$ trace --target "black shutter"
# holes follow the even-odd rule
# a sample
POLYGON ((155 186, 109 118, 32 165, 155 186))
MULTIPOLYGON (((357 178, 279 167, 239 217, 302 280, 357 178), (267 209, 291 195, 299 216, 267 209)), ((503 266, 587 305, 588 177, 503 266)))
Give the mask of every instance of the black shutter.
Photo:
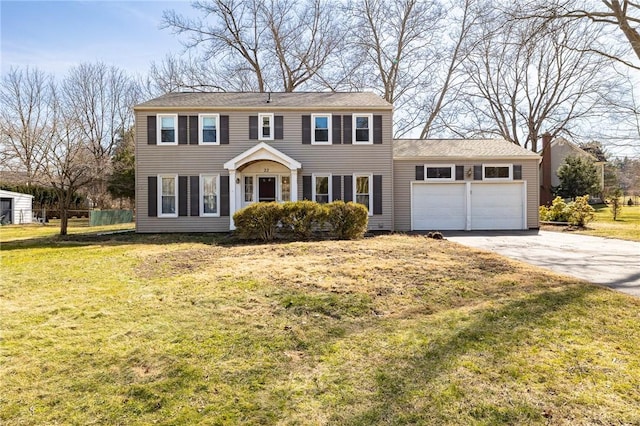
POLYGON ((189 116, 189 144, 194 145, 198 145, 199 143, 198 127, 199 123, 199 117, 197 116, 189 116))
POLYGON ((373 118, 373 143, 376 144, 382 144, 383 139, 382 136, 382 116, 380 115, 374 115, 373 118))
POLYGON ((157 217, 157 176, 148 176, 148 217, 157 217))
POLYGON ((311 200, 312 202, 312 176, 308 175, 304 175, 303 177, 302 175, 303 183, 303 195, 302 199, 305 200, 311 200))
POLYGON ((220 176, 220 216, 230 216, 230 205, 229 184, 230 184, 228 175, 224 176, 220 176))
POLYGON ((199 199, 199 176, 190 176, 190 216, 199 216, 200 212, 199 199))
POLYGON ((282 140, 283 138, 283 116, 279 116, 277 115, 275 116, 274 117, 274 139, 282 140))
POLYGON ((332 175, 332 201, 341 200, 342 198, 341 191, 342 193, 341 182, 341 176, 337 175, 332 175))
POLYGON ((382 175, 373 175, 373 214, 376 215, 382 214, 382 175))
POLYGON ((178 144, 188 144, 188 116, 178 116, 178 144))
POLYGON ((420 181, 426 180, 425 179, 424 172, 425 174, 425 169, 424 165, 418 165, 416 166, 415 167, 415 180, 420 181))
POLYGON ((455 180, 464 180, 464 166, 460 165, 456 165, 455 168, 455 180))
POLYGON ((343 143, 346 144, 352 144, 352 116, 350 115, 344 115, 343 118, 343 143))
POLYGON ((474 165, 474 180, 482 180, 482 176, 483 170, 482 165, 474 165))
POLYGON ((258 116, 250 116, 249 119, 249 139, 258 139, 258 116))
POLYGON ((188 182, 189 176, 178 176, 178 216, 188 216, 188 198, 187 194, 188 182))
POLYGON ((353 201, 353 176, 351 175, 346 175, 343 177, 344 183, 344 202, 348 202, 353 201))
POLYGON ((227 115, 221 115, 220 118, 219 141, 220 144, 229 144, 229 116, 227 115))
POLYGON ((332 115, 332 144, 341 144, 342 142, 342 116, 338 115, 332 115))
POLYGON ((311 116, 309 115, 303 115, 302 118, 302 144, 311 144, 311 116))
POLYGON ((147 117, 147 127, 148 139, 147 143, 150 145, 156 145, 157 143, 157 137, 156 116, 152 115, 147 117))
POLYGON ((520 165, 513 165, 513 179, 516 180, 522 180, 522 166, 520 165))

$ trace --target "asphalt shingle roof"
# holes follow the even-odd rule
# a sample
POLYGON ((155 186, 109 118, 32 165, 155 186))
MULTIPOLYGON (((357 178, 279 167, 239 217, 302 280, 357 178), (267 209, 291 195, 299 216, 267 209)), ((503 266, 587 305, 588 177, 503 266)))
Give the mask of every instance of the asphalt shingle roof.
POLYGON ((420 139, 397 139, 393 141, 393 159, 406 159, 426 157, 435 158, 505 158, 523 157, 533 159, 541 156, 520 146, 502 139, 430 139, 426 140, 420 139))
POLYGON ((348 107, 383 109, 392 109, 392 105, 376 94, 369 92, 299 92, 285 93, 281 92, 271 93, 243 92, 193 92, 189 93, 170 93, 137 105, 135 109, 150 108, 249 108, 272 109, 283 108, 341 108, 348 107))

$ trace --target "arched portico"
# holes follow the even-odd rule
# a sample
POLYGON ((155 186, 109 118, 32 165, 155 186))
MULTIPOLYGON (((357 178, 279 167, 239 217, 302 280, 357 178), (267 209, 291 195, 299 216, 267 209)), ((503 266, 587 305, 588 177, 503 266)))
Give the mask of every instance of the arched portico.
POLYGON ((302 168, 302 164, 266 143, 262 142, 235 157, 224 164, 224 168, 229 170, 230 191, 229 195, 230 209, 230 230, 235 229, 233 214, 241 208, 254 202, 263 201, 298 201, 297 189, 298 185, 297 180, 298 170, 302 168))

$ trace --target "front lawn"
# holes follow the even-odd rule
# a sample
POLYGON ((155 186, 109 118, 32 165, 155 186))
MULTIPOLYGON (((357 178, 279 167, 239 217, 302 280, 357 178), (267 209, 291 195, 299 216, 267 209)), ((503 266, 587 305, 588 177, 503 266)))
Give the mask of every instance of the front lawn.
POLYGON ((388 235, 360 240, 268 244, 235 244, 223 235, 78 235, 19 240, 6 237, 3 228, 1 249, 2 275, 0 282, 0 423, 16 425, 65 424, 347 424, 640 424, 640 300, 452 243, 416 236, 388 235))
POLYGON ((596 215, 594 220, 587 225, 586 229, 577 232, 589 235, 629 240, 634 241, 640 241, 640 206, 636 205, 632 206, 623 205, 619 216, 615 222, 609 205, 595 205, 596 215))

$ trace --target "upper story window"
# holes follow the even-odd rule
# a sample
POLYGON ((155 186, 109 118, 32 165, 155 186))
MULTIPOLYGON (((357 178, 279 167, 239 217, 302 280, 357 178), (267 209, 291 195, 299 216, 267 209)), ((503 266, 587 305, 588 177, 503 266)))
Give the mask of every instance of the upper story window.
POLYGON ((352 134, 354 144, 373 144, 373 137, 372 126, 373 118, 372 114, 354 114, 353 117, 353 136, 352 134))
POLYGON ((158 178, 160 184, 158 186, 158 217, 177 217, 177 181, 178 177, 175 175, 160 175, 158 178))
POLYGON ((157 117, 157 133, 158 137, 157 144, 160 145, 175 145, 178 143, 177 138, 177 128, 178 118, 177 114, 159 114, 157 117))
POLYGON ((331 115, 325 114, 312 114, 312 123, 313 127, 312 136, 312 144, 331 144, 331 115))
POLYGON ((426 173, 426 180, 435 180, 442 181, 451 180, 455 180, 455 165, 425 165, 426 173))
POLYGON ((268 113, 270 114, 264 113, 258 115, 258 128, 259 132, 258 137, 259 140, 274 140, 274 114, 268 113))
POLYGON ((483 164, 483 178, 493 180, 513 180, 512 165, 499 165, 483 164))
POLYGON ((199 137, 198 144, 219 144, 219 114, 200 114, 199 117, 199 131, 198 129, 199 137))
POLYGON ((373 199, 372 194, 372 179, 371 175, 354 175, 354 187, 355 200, 356 202, 364 205, 368 209, 370 216, 372 213, 372 203, 373 199))
POLYGON ((327 203, 331 201, 330 197, 331 191, 331 180, 330 175, 313 175, 313 200, 319 203, 327 203))

